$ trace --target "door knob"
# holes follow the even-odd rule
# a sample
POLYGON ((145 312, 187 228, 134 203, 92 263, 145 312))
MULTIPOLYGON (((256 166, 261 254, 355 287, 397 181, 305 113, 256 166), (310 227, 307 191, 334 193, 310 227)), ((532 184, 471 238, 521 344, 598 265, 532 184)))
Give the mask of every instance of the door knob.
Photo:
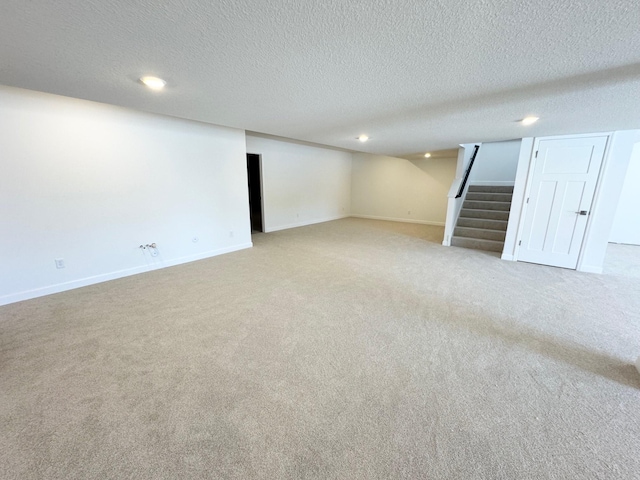
POLYGON ((588 211, 584 210, 579 211, 575 212, 576 214, 581 215, 588 215, 588 211))

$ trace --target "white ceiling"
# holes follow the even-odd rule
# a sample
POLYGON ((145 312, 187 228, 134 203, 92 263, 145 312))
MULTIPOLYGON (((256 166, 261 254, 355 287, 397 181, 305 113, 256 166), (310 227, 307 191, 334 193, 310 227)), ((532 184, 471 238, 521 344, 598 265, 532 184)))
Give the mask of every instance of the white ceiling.
POLYGON ((3 0, 0 4, 0 84, 59 94, 354 150, 401 156, 454 147, 459 143, 501 140, 527 136, 640 128, 640 8, 637 0, 334 0, 309 1, 295 0, 3 0), (150 92, 135 81, 145 73, 166 78, 169 87, 162 93, 150 92), (523 127, 515 121, 533 113, 542 119, 532 127, 523 127), (364 145, 354 138, 364 132, 372 138, 364 145))

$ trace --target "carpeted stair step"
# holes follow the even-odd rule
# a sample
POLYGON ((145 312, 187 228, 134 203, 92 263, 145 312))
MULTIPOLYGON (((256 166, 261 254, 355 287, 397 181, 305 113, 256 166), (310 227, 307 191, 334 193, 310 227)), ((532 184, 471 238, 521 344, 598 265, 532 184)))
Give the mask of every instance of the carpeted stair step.
POLYGON ((493 220, 481 218, 460 217, 458 221, 457 226, 462 227, 468 227, 502 231, 506 231, 508 222, 505 220, 493 220))
POLYGON ((457 226, 454 231, 454 237, 462 237, 478 239, 494 240, 495 241, 504 242, 506 234, 506 232, 504 231, 483 229, 479 228, 474 228, 457 226))
POLYGON ((471 209, 492 210, 505 211, 508 213, 510 209, 511 202, 489 201, 485 201, 465 200, 463 204, 463 209, 471 209))
POLYGON ((460 217, 469 218, 478 218, 485 219, 502 220, 507 221, 509 216, 509 211, 492 210, 470 209, 463 208, 460 213, 460 217))
POLYGON ((474 185, 470 185, 468 191, 469 192, 476 192, 499 193, 508 193, 513 194, 513 186, 490 186, 474 185))
POLYGON ((512 198, 512 193, 498 193, 476 192, 468 192, 465 198, 467 200, 486 201, 490 201, 511 202, 512 198))
POLYGON ((451 241, 451 245, 453 246, 476 249, 490 251, 498 252, 502 252, 504 248, 504 242, 482 239, 477 239, 465 237, 461 237, 453 236, 451 241))

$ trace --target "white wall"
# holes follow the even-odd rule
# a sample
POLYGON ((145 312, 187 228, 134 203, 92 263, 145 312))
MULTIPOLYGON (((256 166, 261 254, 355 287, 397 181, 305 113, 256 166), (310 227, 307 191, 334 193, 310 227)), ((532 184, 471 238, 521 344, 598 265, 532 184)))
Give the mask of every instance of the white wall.
POLYGON ((613 133, 603 169, 596 192, 581 256, 578 265, 578 270, 596 273, 601 273, 616 211, 635 144, 640 141, 640 130, 631 130, 627 131, 618 131, 613 133))
POLYGON ((0 216, 2 223, 0 238, 0 304, 7 303, 210 256, 251 246, 249 223, 244 131, 152 115, 85 101, 0 86, 0 216), (157 242, 159 255, 153 258, 138 245, 157 242), (64 257, 66 268, 57 270, 53 261, 64 257))
MULTIPOLYGON (((601 273, 615 214, 634 146, 640 139, 640 130, 610 132, 602 171, 599 178, 580 256, 578 262, 577 270, 595 273, 601 273)), ((505 245, 501 258, 509 260, 517 260, 518 254, 518 239, 522 233, 523 221, 522 212, 529 180, 528 178, 535 139, 523 139, 520 155, 516 181, 505 245)), ((558 138, 566 138, 569 136, 561 136, 558 138)))
POLYGON ((442 245, 446 246, 450 246, 454 230, 467 192, 469 187, 468 181, 460 197, 456 198, 462 184, 463 180, 476 146, 480 147, 482 144, 460 144, 457 157, 456 164, 455 177, 450 187, 448 194, 445 228, 442 245))
POLYGON ((351 192, 351 153, 326 148, 322 148, 258 136, 246 135, 246 152, 261 155, 263 194, 264 229, 268 232, 332 220, 349 216, 351 192))
POLYGON ((535 139, 532 137, 526 137, 521 140, 521 144, 519 152, 518 162, 508 223, 502 256, 501 259, 512 261, 516 259, 517 242, 521 232, 521 221, 525 203, 525 196, 529 169, 533 152, 533 148, 535 139))
POLYGON ((444 225, 447 209, 447 195, 456 172, 456 158, 426 159, 411 161, 398 158, 359 153, 353 155, 352 194, 351 211, 353 216, 438 225, 444 225))
POLYGON ((514 185, 521 144, 521 139, 509 141, 482 143, 480 150, 476 159, 469 178, 469 183, 476 185, 514 185))
POLYGON ((616 212, 609 242, 640 245, 640 143, 636 143, 634 148, 626 175, 624 184, 616 212))

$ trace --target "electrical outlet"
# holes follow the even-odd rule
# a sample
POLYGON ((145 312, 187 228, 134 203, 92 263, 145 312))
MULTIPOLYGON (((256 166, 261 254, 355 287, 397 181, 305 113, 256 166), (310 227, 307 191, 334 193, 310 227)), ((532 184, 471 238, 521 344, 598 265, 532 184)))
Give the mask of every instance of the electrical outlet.
POLYGON ((56 258, 55 261, 56 268, 59 269, 65 268, 65 262, 63 258, 56 258))

